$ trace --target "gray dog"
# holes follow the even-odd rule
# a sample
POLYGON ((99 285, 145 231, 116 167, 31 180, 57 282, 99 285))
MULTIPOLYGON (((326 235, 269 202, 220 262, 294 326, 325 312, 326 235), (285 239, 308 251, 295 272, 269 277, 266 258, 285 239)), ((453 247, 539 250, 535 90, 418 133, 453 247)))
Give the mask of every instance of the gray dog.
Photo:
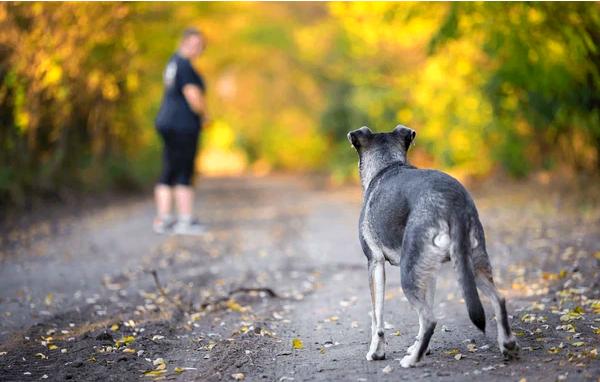
POLYGON ((406 153, 416 134, 412 129, 399 125, 390 133, 373 133, 367 126, 348 133, 348 138, 359 154, 359 170, 364 193, 362 210, 359 225, 359 237, 362 248, 367 259, 372 303, 372 327, 370 348, 366 356, 367 360, 385 359, 383 310, 385 281, 384 261, 401 267, 401 284, 408 301, 418 313, 420 328, 415 343, 408 348, 406 356, 401 360, 401 367, 413 367, 426 352, 436 324, 433 307, 436 277, 442 263, 452 260, 471 320, 477 328, 485 332, 485 314, 478 294, 477 287, 491 300, 497 320, 499 348, 503 355, 510 359, 518 356, 519 347, 509 325, 504 298, 500 295, 493 282, 491 265, 486 250, 484 233, 475 205, 467 191, 458 181, 446 174, 435 170, 417 169, 408 163, 406 153))

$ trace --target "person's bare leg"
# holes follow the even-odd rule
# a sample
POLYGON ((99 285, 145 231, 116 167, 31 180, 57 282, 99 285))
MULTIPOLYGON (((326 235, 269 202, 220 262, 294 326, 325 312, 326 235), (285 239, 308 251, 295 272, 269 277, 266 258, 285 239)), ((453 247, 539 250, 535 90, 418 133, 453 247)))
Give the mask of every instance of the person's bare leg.
POLYGON ((178 185, 175 189, 175 198, 178 214, 177 221, 174 227, 173 231, 175 234, 188 235, 201 235, 206 230, 193 216, 194 196, 194 189, 190 186, 178 185))
POLYGON ((178 214, 179 218, 191 220, 193 215, 194 191, 192 186, 177 185, 175 188, 175 200, 178 214))
POLYGON ((156 207, 157 211, 157 218, 163 219, 171 216, 172 212, 172 189, 170 186, 162 184, 157 184, 154 190, 156 207))

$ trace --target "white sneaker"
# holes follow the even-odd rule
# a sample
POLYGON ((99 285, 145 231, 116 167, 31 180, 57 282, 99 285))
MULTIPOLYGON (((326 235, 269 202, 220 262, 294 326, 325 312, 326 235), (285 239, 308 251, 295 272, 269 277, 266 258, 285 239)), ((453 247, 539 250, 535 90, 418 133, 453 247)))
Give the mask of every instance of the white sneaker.
POLYGON ((180 235, 184 235, 197 236, 201 235, 206 232, 205 226, 200 223, 197 219, 193 219, 189 220, 179 220, 173 225, 172 233, 180 235))
POLYGON ((163 234, 170 233, 175 223, 175 219, 171 216, 166 216, 168 217, 159 218, 161 217, 156 217, 153 222, 153 229, 155 233, 159 234, 163 234))

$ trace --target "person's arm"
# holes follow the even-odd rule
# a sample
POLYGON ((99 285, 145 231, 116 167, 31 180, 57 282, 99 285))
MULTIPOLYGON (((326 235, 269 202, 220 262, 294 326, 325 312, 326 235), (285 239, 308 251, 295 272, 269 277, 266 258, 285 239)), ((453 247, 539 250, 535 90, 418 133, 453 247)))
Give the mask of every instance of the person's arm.
POLYGON ((187 84, 182 87, 182 92, 187 102, 190 107, 196 114, 200 115, 204 115, 206 110, 205 99, 203 94, 199 86, 194 84, 187 84))

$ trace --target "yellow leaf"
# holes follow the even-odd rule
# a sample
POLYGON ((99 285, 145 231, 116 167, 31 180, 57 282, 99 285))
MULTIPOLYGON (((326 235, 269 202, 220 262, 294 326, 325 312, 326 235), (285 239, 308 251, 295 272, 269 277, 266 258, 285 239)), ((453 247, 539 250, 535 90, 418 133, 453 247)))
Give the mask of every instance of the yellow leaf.
POLYGON ((59 347, 57 345, 51 344, 49 346, 48 344, 48 349, 51 350, 55 350, 59 347))
POLYGON ((149 376, 159 376, 164 374, 165 372, 166 374, 166 370, 150 370, 152 371, 148 371, 144 372, 144 375, 149 376))
POLYGON ((135 349, 127 348, 123 349, 123 352, 128 353, 135 353, 136 351, 135 349))
POLYGON ((292 347, 295 349, 302 349, 304 348, 302 340, 298 338, 294 338, 292 341, 292 347))
POLYGON ((119 325, 115 323, 115 324, 112 325, 111 328, 112 331, 115 331, 119 330, 119 325))
POLYGON ((135 337, 133 336, 125 336, 115 341, 116 346, 119 347, 123 345, 128 345, 135 341, 135 337))
POLYGON ((446 351, 444 352, 448 355, 454 356, 453 355, 459 354, 459 349, 455 348, 448 351, 446 351))
POLYGON ((226 306, 231 310, 237 312, 244 312, 248 309, 242 306, 233 299, 229 299, 226 303, 226 306))
POLYGON ((177 367, 174 369, 175 373, 179 374, 184 372, 186 370, 180 367, 177 367))
POLYGON ((576 347, 580 347, 584 345, 585 345, 585 343, 581 341, 577 341, 579 342, 575 342, 571 344, 572 346, 576 347))

